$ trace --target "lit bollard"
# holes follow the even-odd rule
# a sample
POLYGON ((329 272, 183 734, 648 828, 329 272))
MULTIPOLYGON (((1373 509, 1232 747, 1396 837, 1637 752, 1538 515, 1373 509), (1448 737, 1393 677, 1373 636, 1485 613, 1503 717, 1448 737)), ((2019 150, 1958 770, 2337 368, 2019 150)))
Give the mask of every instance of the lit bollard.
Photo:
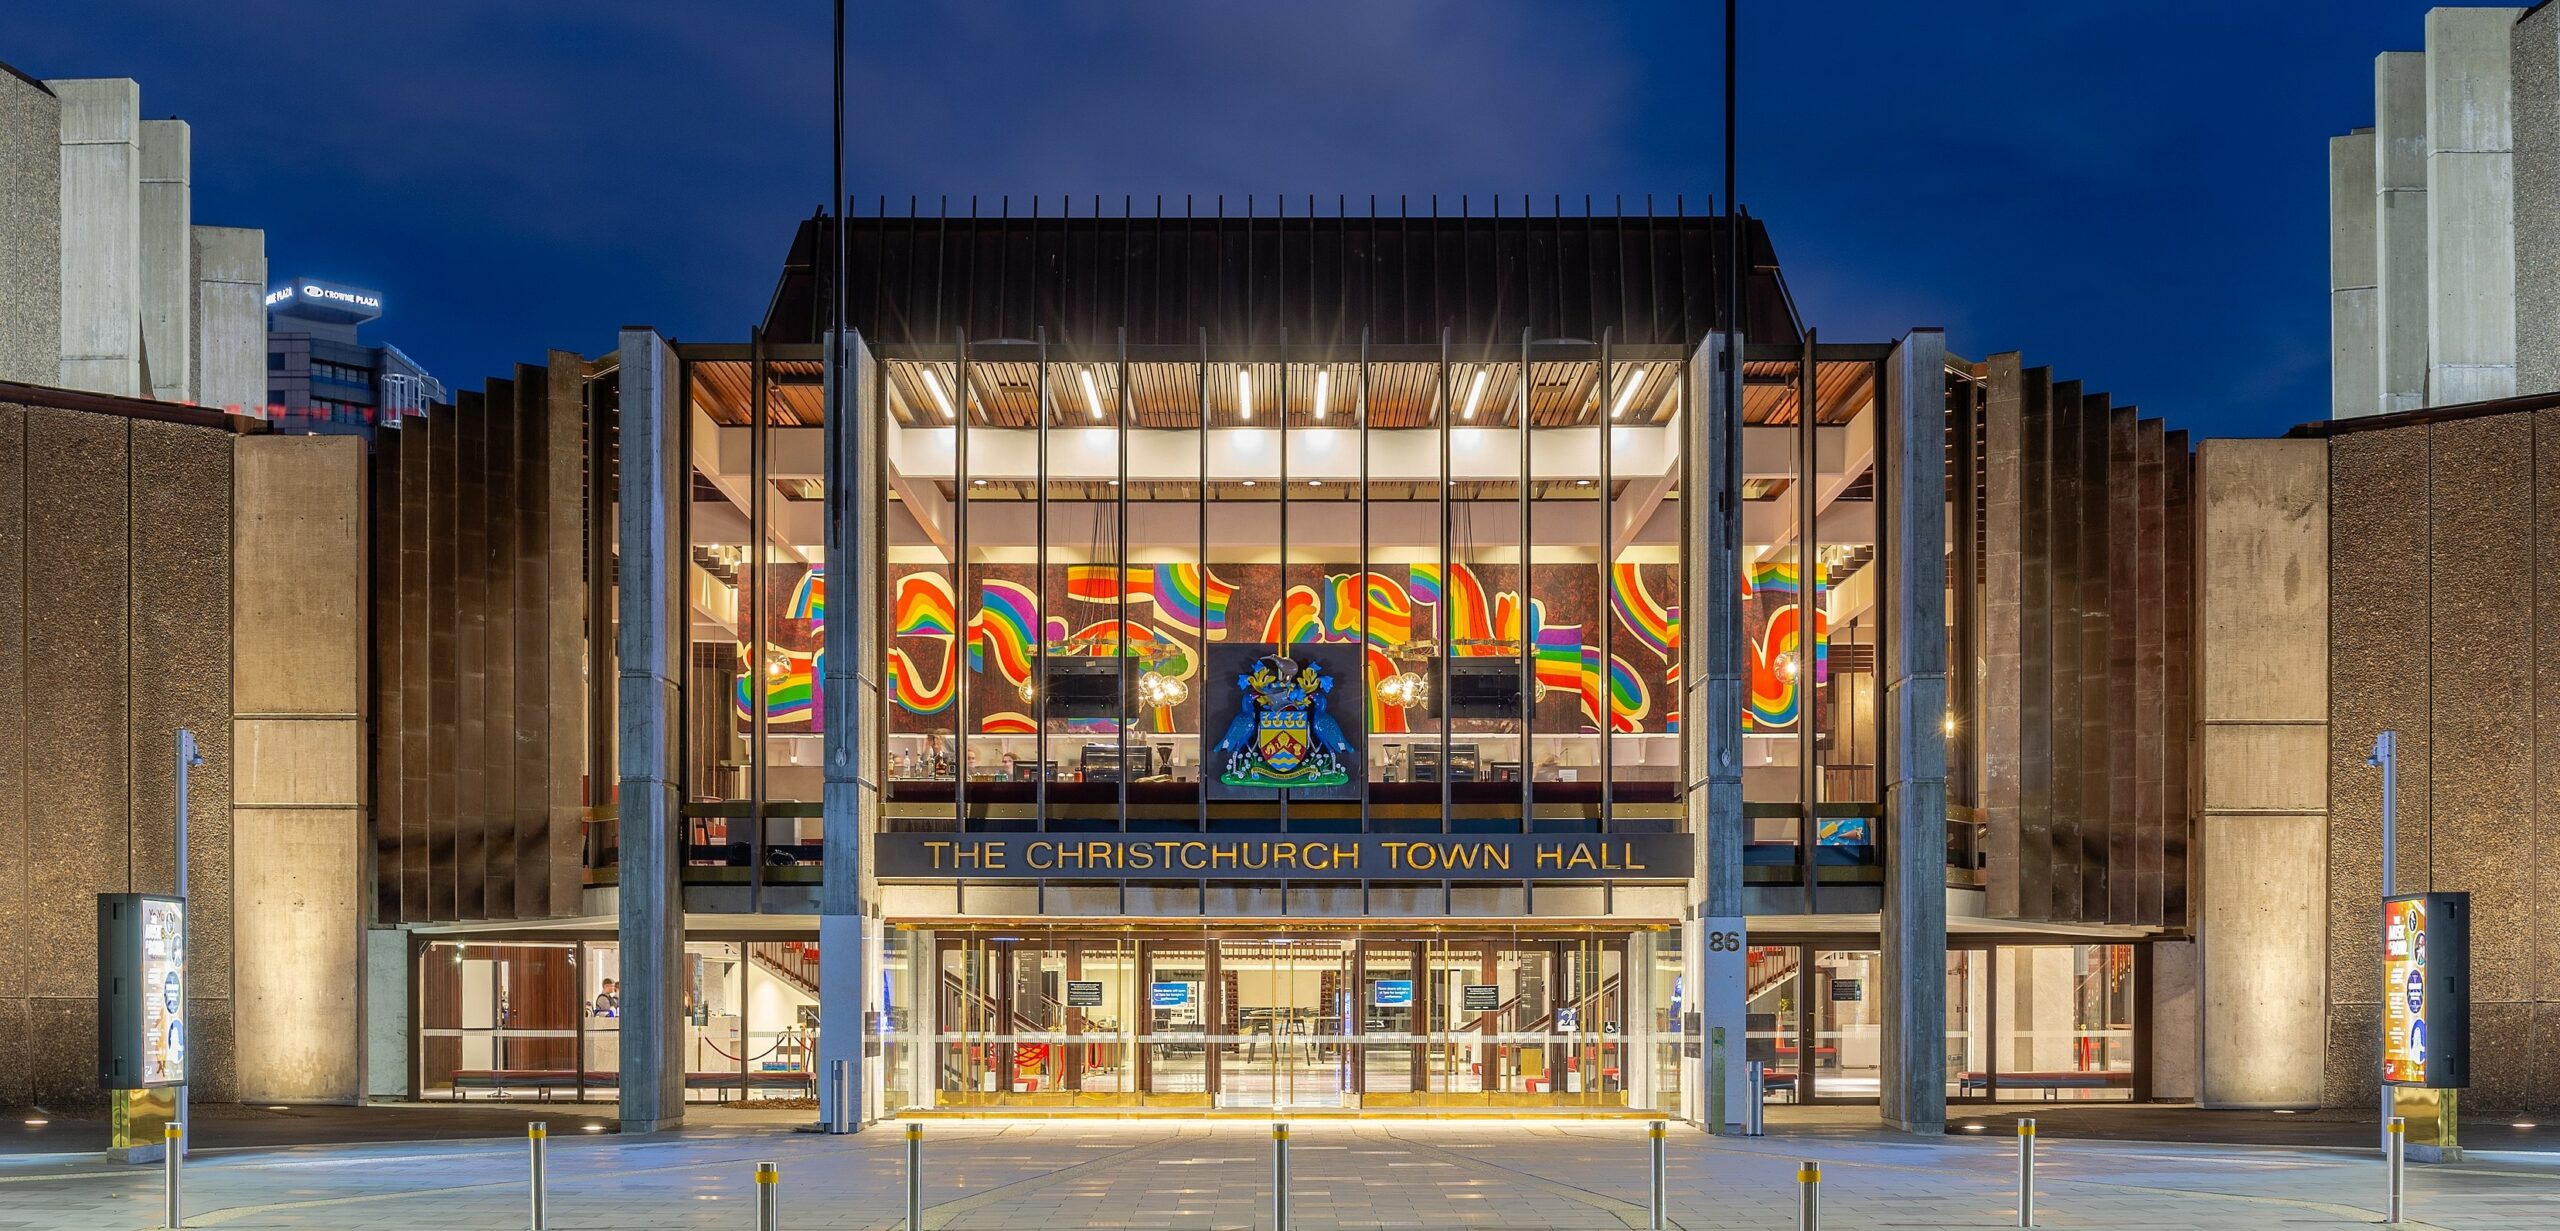
POLYGON ((757 1188, 755 1231, 778 1231, 778 1165, 770 1160, 757 1163, 755 1174, 757 1188))
POLYGON ((2034 1226, 2034 1184, 2037 1129, 2037 1122, 2033 1117, 2018 1119, 2016 1128, 2018 1143, 2018 1196, 2017 1227, 2026 1228, 2034 1226))
POLYGON ((1666 1127, 1663 1121, 1657 1120, 1650 1123, 1648 1135, 1650 1183, 1649 1190, 1649 1231, 1665 1231, 1667 1224, 1666 1147, 1666 1127))
POLYGON ((1797 1177, 1800 1186, 1799 1231, 1819 1231, 1819 1191, 1821 1172, 1817 1162, 1810 1160, 1800 1161, 1797 1177))
POLYGON ((547 1139, 547 1126, 545 1122, 528 1122, 530 1217, 530 1231, 546 1231, 547 1226, 545 1162, 547 1139))
POLYGON ((921 1206, 921 1145, 924 1130, 920 1123, 910 1123, 906 1129, 905 1181, 906 1185, 905 1203, 906 1225, 908 1231, 922 1231, 921 1206))
POLYGON ((2396 1116, 2387 1121, 2388 1147, 2386 1162, 2388 1186, 2386 1224, 2399 1224, 2403 1219, 2403 1193, 2406 1120, 2396 1116))
POLYGON ((831 1062, 830 1087, 832 1095, 832 1114, 829 1119, 828 1131, 832 1134, 842 1135, 852 1132, 850 1118, 851 1096, 851 1063, 842 1059, 831 1062))
POLYGON ((1272 1128, 1274 1192, 1274 1219, 1275 1231, 1290 1231, 1290 1199, 1289 1126, 1284 1122, 1275 1122, 1272 1128))
MULTIPOLYGON (((165 1226, 187 1226, 187 1217, 179 1209, 179 1191, 177 1187, 177 1169, 180 1160, 188 1155, 179 1147, 179 1135, 182 1131, 177 1124, 171 1124, 161 1131, 161 1141, 166 1141, 166 1147, 161 1147, 161 1173, 166 1179, 161 1184, 169 1201, 169 1219, 165 1226)), ((2394 1190, 2399 1190, 2399 1182, 2394 1182, 2394 1190)))

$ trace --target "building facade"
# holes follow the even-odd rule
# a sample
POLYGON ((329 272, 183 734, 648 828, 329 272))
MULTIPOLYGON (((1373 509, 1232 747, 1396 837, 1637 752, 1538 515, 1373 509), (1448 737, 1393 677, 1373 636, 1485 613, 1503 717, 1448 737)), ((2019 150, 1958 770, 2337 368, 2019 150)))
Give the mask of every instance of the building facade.
POLYGON ((372 434, 379 427, 422 414, 428 405, 448 400, 445 386, 394 345, 362 343, 358 330, 382 314, 381 292, 310 278, 295 278, 264 296, 268 316, 266 417, 283 430, 320 434, 372 434))
POLYGON ((2351 418, 2560 390, 2560 11, 2543 3, 2529 8, 2437 8, 2426 13, 2422 51, 2385 52, 2374 61, 2374 123, 2329 141, 2333 418, 2351 418))
POLYGON ((258 302, 266 278, 263 232, 196 224, 193 213, 191 128, 183 119, 143 120, 139 84, 129 79, 39 80, 0 63, 0 173, 11 190, 11 207, 0 213, 0 267, 10 275, 10 293, 0 315, 0 379, 243 412, 263 404, 264 318, 258 302))

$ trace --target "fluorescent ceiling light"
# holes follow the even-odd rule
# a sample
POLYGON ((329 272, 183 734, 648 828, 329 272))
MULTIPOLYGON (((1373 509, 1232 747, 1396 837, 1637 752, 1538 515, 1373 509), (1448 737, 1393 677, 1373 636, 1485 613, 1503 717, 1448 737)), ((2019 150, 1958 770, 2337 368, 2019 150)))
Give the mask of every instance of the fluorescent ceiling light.
POLYGON ((1249 420, 1253 417, 1252 383, 1249 371, 1240 368, 1237 375, 1237 383, 1240 413, 1242 418, 1249 420))
POLYGON ((946 421, 955 417, 952 403, 936 370, 929 368, 924 370, 923 381, 946 421))
POLYGON ((1090 368, 1079 369, 1079 375, 1093 419, 1100 420, 1104 418, 1104 412, 1094 377, 1090 368))
POLYGON ((1470 422, 1474 419, 1487 379, 1487 370, 1480 367, 1473 376, 1463 410, 1463 417, 1470 422))
POLYGON ((1330 375, 1329 369, 1320 369, 1317 375, 1314 394, 1313 417, 1318 420, 1326 418, 1328 403, 1330 375))
POLYGON ((1630 373, 1625 390, 1619 397, 1610 417, 1614 419, 1623 415, 1641 387, 1644 371, 1642 367, 1636 367, 1630 373))

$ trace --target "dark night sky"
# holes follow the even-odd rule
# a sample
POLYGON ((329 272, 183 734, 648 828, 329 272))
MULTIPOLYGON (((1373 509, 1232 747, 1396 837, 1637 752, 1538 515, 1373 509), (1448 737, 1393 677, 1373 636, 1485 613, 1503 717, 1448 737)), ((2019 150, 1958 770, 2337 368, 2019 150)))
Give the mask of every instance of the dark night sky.
MULTIPOLYGON (((2422 2, 1996 0, 1938 5, 1744 2, 1743 201, 1768 220, 1799 303, 1828 338, 1874 340, 1933 323, 1968 357, 2011 348, 2204 435, 2267 434, 2326 412, 2325 137, 2371 121, 2371 57, 2421 42, 2422 2)), ((197 221, 266 228, 272 269, 382 288, 388 312, 370 336, 398 343, 452 384, 468 384, 552 346, 601 353, 626 322, 703 340, 741 340, 769 297, 791 226, 825 200, 829 8, 819 0, 346 3, 335 0, 32 0, 0 6, 0 57, 36 77, 131 76, 142 81, 144 114, 193 122, 197 221)), ((1270 4, 886 5, 855 0, 850 183, 863 196, 1169 194, 1475 194, 1705 198, 1720 187, 1720 8, 1388 0, 1270 4)))

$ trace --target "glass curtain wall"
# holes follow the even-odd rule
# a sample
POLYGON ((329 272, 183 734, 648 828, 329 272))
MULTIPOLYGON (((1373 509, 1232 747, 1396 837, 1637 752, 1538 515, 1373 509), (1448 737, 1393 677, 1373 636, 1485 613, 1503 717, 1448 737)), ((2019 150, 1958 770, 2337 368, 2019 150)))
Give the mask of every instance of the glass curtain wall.
POLYGON ((1630 986, 1628 962, 1640 939, 1627 933, 1496 930, 1393 939, 1346 930, 1253 935, 1214 927, 1110 931, 1016 926, 1002 929, 902 930, 900 971, 922 971, 937 989, 893 1025, 884 1080, 914 1105, 990 1109, 1071 1106, 1157 1108, 1644 1107, 1676 1095, 1676 1073, 1638 1073, 1643 1065, 1677 1067, 1677 1057, 1648 1031, 1629 1032, 1655 990, 1630 986))
MULTIPOLYGON (((887 362, 891 486, 888 746, 892 824, 1006 829, 1421 831, 1598 828, 1618 777, 1647 824, 1671 824, 1677 793, 1678 480, 1676 355, 1611 360, 1587 342, 1427 348, 1267 347, 1268 359, 1160 348, 1134 354, 1033 343, 978 343, 887 362), (1209 701, 1233 694, 1234 646, 1318 646, 1338 677, 1337 714, 1365 726, 1365 792, 1327 794, 1204 790, 1209 701)), ((788 774, 787 749, 770 734, 766 780, 788 774)), ((796 635, 787 606, 772 628, 796 635)))

